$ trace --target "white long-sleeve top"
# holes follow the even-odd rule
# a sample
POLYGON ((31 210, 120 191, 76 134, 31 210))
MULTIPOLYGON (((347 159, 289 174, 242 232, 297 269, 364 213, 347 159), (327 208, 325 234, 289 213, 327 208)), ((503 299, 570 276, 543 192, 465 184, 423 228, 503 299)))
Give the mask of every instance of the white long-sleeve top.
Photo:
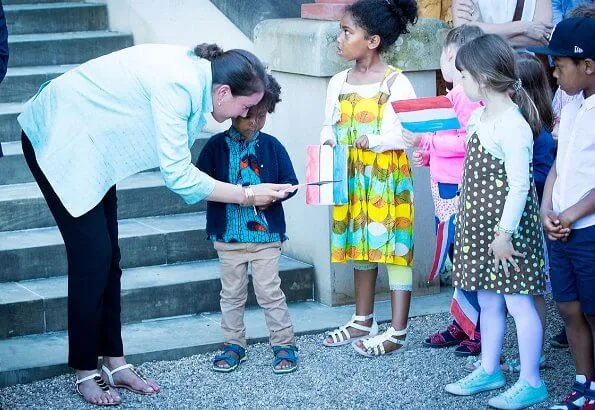
POLYGON ((212 83, 211 65, 209 61, 195 57, 187 47, 172 45, 144 44, 117 51, 90 61, 43 85, 39 92, 26 104, 18 120, 33 145, 39 166, 69 213, 75 217, 81 216, 98 204, 110 187, 125 178, 143 170, 159 167, 167 187, 191 204, 206 198, 215 188, 215 180, 192 165, 190 149, 206 122, 205 116, 213 110, 211 93, 212 83))
POLYGON ((530 165, 533 157, 533 132, 517 106, 513 105, 512 107, 495 118, 485 121, 480 120, 485 107, 478 108, 471 116, 467 125, 468 139, 476 132, 481 144, 490 154, 504 162, 509 190, 499 224, 500 229, 510 232, 516 231, 522 216, 531 185, 530 165))
MULTIPOLYGON (((402 138, 402 130, 400 122, 396 114, 390 105, 391 101, 416 98, 414 89, 405 75, 401 73, 396 76, 394 81, 389 90, 386 80, 380 84, 380 91, 390 95, 384 113, 379 134, 365 134, 368 138, 370 151, 381 152, 398 149, 406 149, 407 147, 402 138)), ((327 92, 324 121, 320 136, 320 144, 330 140, 337 142, 334 127, 341 117, 340 108, 339 97, 346 82, 348 73, 350 68, 333 76, 330 80, 327 88, 327 92)), ((370 87, 374 87, 373 94, 378 91, 378 84, 370 84, 370 87)), ((360 87, 359 86, 348 85, 351 87, 360 87)), ((368 88, 366 84, 361 87, 368 88)), ((365 93, 370 90, 364 90, 365 93)))

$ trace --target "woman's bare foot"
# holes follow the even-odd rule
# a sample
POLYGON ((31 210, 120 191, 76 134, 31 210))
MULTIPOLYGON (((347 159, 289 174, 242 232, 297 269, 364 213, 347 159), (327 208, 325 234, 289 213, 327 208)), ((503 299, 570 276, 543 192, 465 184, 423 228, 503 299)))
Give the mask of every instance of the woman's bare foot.
MULTIPOLYGON (((114 384, 118 387, 127 388, 127 389, 140 394, 149 394, 158 393, 160 389, 159 385, 154 380, 148 379, 145 380, 141 375, 129 368, 127 368, 112 374, 114 384)), ((110 371, 127 364, 124 357, 103 357, 104 364, 110 371)), ((103 376, 106 381, 108 381, 107 374, 103 376)))
MULTIPOLYGON (((121 404, 121 398, 118 391, 108 386, 108 390, 104 391, 93 378, 77 385, 79 393, 83 396, 84 400, 92 404, 103 406, 121 404)), ((94 371, 86 371, 77 370, 76 375, 77 381, 98 372, 94 371)))

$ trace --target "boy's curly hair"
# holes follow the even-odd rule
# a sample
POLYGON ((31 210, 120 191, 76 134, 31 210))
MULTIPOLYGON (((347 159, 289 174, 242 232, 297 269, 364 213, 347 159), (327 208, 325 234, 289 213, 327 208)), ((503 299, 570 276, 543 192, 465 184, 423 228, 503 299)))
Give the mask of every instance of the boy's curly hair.
POLYGON ((263 97, 257 106, 266 108, 266 109, 269 114, 274 112, 277 103, 282 101, 280 97, 281 91, 281 87, 274 77, 267 73, 267 83, 263 97))

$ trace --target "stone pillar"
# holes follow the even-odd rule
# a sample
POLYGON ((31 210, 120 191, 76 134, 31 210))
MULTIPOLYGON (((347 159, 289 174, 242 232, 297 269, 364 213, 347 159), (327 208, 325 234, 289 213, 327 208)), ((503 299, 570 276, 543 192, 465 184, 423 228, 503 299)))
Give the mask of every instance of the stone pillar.
MULTIPOLYGON (((267 63, 282 87, 282 101, 277 107, 275 113, 270 116, 265 130, 280 139, 289 152, 299 180, 305 181, 305 145, 318 144, 320 131, 323 120, 327 84, 330 77, 351 65, 338 58, 336 51, 336 40, 339 30, 337 22, 306 19, 279 19, 262 21, 254 30, 255 52, 267 63)), ((289 239, 284 246, 284 253, 315 265, 315 298, 328 305, 353 303, 353 279, 351 265, 330 263, 329 237, 330 227, 330 208, 325 206, 306 206, 304 193, 302 189, 295 197, 284 203, 289 239)), ((439 38, 446 25, 440 20, 421 18, 409 34, 402 37, 384 55, 385 61, 404 70, 414 87, 418 96, 434 96, 436 91, 436 72, 439 68, 440 44, 439 38)), ((425 280, 432 261, 435 241, 433 208, 429 186, 429 174, 427 169, 413 169, 416 212, 414 224, 415 238, 414 263, 414 293, 419 294, 439 292, 438 281, 428 284, 425 280)), ((381 275, 377 289, 380 298, 388 295, 388 282, 385 275, 381 275)))
MULTIPOLYGON (((305 19, 326 20, 340 20, 343 15, 345 6, 353 3, 357 0, 315 0, 314 4, 303 4, 301 7, 301 17, 305 19)), ((439 19, 444 20, 449 23, 452 23, 452 14, 451 12, 452 0, 417 0, 420 17, 439 19)))
POLYGON ((346 5, 354 3, 357 0, 316 0, 316 2, 312 4, 302 4, 301 9, 301 17, 304 19, 327 20, 340 20, 344 14, 344 10, 346 5))

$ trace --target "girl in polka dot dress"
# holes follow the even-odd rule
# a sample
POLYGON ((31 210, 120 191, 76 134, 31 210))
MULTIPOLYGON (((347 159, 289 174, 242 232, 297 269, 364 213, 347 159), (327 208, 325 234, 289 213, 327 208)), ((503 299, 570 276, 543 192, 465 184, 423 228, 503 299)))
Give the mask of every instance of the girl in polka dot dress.
POLYGON ((481 314, 481 337, 482 359, 481 366, 464 378, 445 387, 448 392, 457 395, 470 395, 503 387, 506 382, 499 363, 505 332, 507 309, 513 317, 516 325, 521 363, 520 376, 517 382, 503 393, 490 399, 488 405, 498 408, 522 408, 545 401, 548 395, 547 390, 540 377, 539 364, 543 340, 542 327, 532 296, 545 292, 543 236, 539 222, 539 208, 532 172, 533 138, 539 134, 542 125, 536 106, 524 88, 516 70, 514 50, 498 35, 484 35, 461 47, 456 58, 456 67, 461 72, 464 91, 471 100, 483 100, 485 105, 473 113, 468 124, 468 141, 462 181, 455 239, 453 282, 455 287, 468 291, 477 291, 481 314))

